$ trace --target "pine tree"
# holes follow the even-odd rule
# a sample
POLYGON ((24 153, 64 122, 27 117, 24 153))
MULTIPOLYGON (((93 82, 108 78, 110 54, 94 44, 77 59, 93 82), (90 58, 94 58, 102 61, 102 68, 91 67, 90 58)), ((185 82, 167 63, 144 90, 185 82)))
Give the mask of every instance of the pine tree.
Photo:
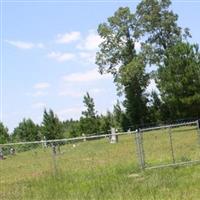
POLYGON ((59 120, 57 116, 54 114, 53 110, 50 109, 49 112, 45 109, 44 111, 43 118, 42 127, 42 131, 43 135, 47 138, 46 139, 50 140, 51 139, 58 139, 63 138, 63 128, 62 124, 59 120))
POLYGON ((8 142, 9 138, 8 129, 4 126, 2 122, 0 122, 0 144, 8 142))
POLYGON ((41 139, 39 135, 39 127, 30 119, 23 119, 22 122, 20 122, 18 126, 14 129, 12 137, 13 140, 22 141, 36 141, 41 139))
POLYGON ((83 115, 80 119, 80 130, 85 134, 97 134, 99 131, 99 118, 97 117, 97 113, 95 109, 95 106, 94 101, 92 97, 91 98, 88 92, 87 92, 83 99, 84 106, 86 107, 86 110, 82 112, 82 116, 83 115))
POLYGON ((81 113, 87 118, 95 118, 96 116, 95 106, 93 98, 91 98, 88 92, 87 92, 85 96, 82 98, 84 98, 83 101, 84 105, 86 108, 86 110, 81 113))

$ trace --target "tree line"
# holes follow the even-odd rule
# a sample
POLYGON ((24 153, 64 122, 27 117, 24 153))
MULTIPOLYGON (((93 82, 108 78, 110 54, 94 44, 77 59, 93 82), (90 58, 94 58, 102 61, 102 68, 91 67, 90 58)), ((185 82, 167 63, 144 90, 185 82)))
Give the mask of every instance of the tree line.
POLYGON ((47 140, 67 138, 81 136, 86 135, 105 134, 110 133, 111 127, 126 128, 125 112, 122 110, 119 101, 114 107, 113 112, 107 111, 106 115, 99 115, 95 108, 94 99, 87 92, 84 96, 83 101, 85 108, 84 112, 82 110, 82 115, 79 120, 75 120, 71 119, 70 120, 60 121, 58 117, 52 109, 44 109, 42 122, 40 125, 36 124, 30 119, 23 119, 13 131, 13 132, 9 134, 8 129, 0 122, 0 143, 12 142, 16 142, 18 141, 22 142, 31 141, 38 141, 46 139, 47 140), (124 123, 124 127, 120 126, 124 123))
POLYGON ((24 119, 9 137, 7 128, 0 124, 0 141, 4 142, 10 139, 15 140, 38 140, 45 136, 48 139, 52 139, 66 137, 75 137, 83 134, 94 134, 108 131, 112 125, 126 131, 130 126, 134 129, 147 123, 166 121, 185 118, 198 118, 200 114, 200 57, 199 46, 190 42, 191 34, 189 29, 178 26, 178 15, 171 10, 171 0, 142 0, 137 6, 135 12, 132 12, 130 7, 120 7, 112 16, 108 17, 106 22, 99 24, 98 29, 98 34, 102 38, 102 42, 99 46, 99 50, 96 54, 96 62, 102 75, 109 73, 113 75, 113 79, 119 95, 124 95, 124 101, 116 103, 112 111, 108 111, 106 115, 99 115, 96 110, 93 98, 87 93, 84 97, 83 102, 86 108, 79 120, 68 120, 61 122, 52 110, 44 110, 43 117, 43 121, 41 125, 35 125, 31 119, 24 119), (157 90, 150 93, 147 92, 147 87, 152 80, 156 82, 157 90))

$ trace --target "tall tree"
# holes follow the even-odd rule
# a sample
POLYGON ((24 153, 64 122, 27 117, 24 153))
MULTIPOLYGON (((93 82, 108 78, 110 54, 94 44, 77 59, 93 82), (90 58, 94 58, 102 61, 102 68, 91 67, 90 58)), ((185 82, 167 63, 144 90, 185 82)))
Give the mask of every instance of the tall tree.
POLYGON ((64 130, 62 124, 59 120, 57 116, 54 114, 53 110, 51 110, 50 108, 49 113, 45 108, 43 116, 42 128, 42 132, 43 134, 46 138, 47 139, 58 139, 63 138, 63 134, 64 130))
POLYGON ((80 129, 82 133, 87 134, 96 134, 99 130, 99 118, 97 117, 97 113, 95 109, 95 106, 94 101, 92 97, 91 98, 88 92, 84 95, 83 100, 84 105, 86 108, 86 110, 82 112, 82 116, 83 115, 80 119, 80 129))
POLYGON ((140 37, 143 37, 142 48, 145 55, 150 64, 158 64, 163 61, 163 57, 166 49, 171 47, 177 43, 190 36, 189 30, 188 28, 182 29, 177 23, 178 19, 178 15, 173 12, 170 8, 171 2, 170 0, 143 0, 137 5, 136 13, 137 25, 140 33, 140 37))
POLYGON ((99 67, 100 73, 113 73, 114 79, 118 86, 118 88, 123 88, 124 90, 126 99, 124 104, 131 123, 133 124, 137 123, 141 123, 144 121, 142 113, 146 110, 146 99, 144 93, 144 89, 147 84, 147 77, 144 70, 144 63, 137 54, 135 48, 137 39, 139 38, 139 34, 135 17, 131 12, 129 8, 125 7, 126 8, 119 8, 114 14, 114 16, 108 18, 107 23, 103 23, 99 25, 98 30, 99 35, 103 38, 103 42, 100 45, 100 50, 96 56, 96 63, 99 67), (138 78, 136 74, 141 75, 138 78))
POLYGON ((138 33, 136 27, 136 23, 134 13, 133 15, 128 7, 122 8, 121 6, 114 14, 114 16, 108 18, 107 23, 103 23, 99 25, 98 30, 99 35, 102 37, 103 41, 100 45, 100 50, 96 56, 96 62, 99 67, 101 73, 107 72, 111 72, 115 77, 118 73, 118 67, 124 66, 132 61, 136 54, 135 48, 136 42, 137 37, 138 39, 138 33))
POLYGON ((4 126, 2 122, 0 122, 0 144, 5 143, 9 140, 9 138, 8 129, 4 126))
MULTIPOLYGON (((172 2, 169 0, 142 0, 138 5, 136 10, 136 14, 137 23, 140 34, 141 40, 142 40, 141 45, 141 49, 142 53, 146 60, 146 64, 152 65, 156 66, 158 70, 162 65, 165 59, 166 63, 166 51, 181 42, 187 40, 187 38, 191 36, 188 28, 184 29, 178 25, 178 15, 172 11, 170 7, 172 2)), ((158 103, 159 104, 163 101, 162 98, 160 103, 159 99, 155 93, 151 96, 154 98, 153 106, 149 109, 150 117, 150 121, 155 120, 155 121, 168 119, 170 116, 170 112, 168 104, 162 104, 162 106, 155 105, 158 103)), ((154 75, 154 80, 156 77, 154 75)), ((163 98, 163 95, 160 97, 163 98)))
POLYGON ((114 123, 114 118, 113 114, 109 111, 106 111, 108 112, 104 115, 101 115, 99 119, 100 121, 100 130, 103 134, 108 133, 110 133, 111 127, 116 127, 116 125, 114 123))
POLYGON ((122 120, 123 111, 120 105, 119 99, 115 105, 114 104, 113 111, 113 115, 115 126, 121 128, 122 120))
POLYGON ((160 121, 164 119, 162 117, 166 115, 165 110, 163 110, 163 104, 161 100, 160 96, 159 96, 157 91, 152 91, 150 95, 149 108, 148 113, 149 111, 149 122, 154 122, 152 123, 156 122, 155 123, 160 121))
POLYGON ((80 136, 81 132, 80 134, 79 120, 75 120, 72 119, 68 120, 67 120, 63 122, 64 136, 68 138, 69 137, 73 137, 80 136))
POLYGON ((22 141, 35 141, 40 139, 39 131, 39 127, 30 119, 23 119, 22 122, 20 122, 18 126, 14 129, 12 137, 13 140, 22 141))
POLYGON ((124 105, 126 109, 127 115, 131 124, 134 125, 142 124, 146 121, 147 117, 147 104, 148 100, 145 91, 148 84, 149 79, 149 75, 145 73, 145 64, 142 56, 138 55, 138 56, 134 58, 131 62, 124 67, 120 69, 120 73, 119 80, 124 87, 125 95, 126 98, 124 102, 124 105))
POLYGON ((165 56, 163 64, 159 67, 157 81, 162 98, 169 110, 169 117, 173 119, 176 118, 192 117, 196 117, 200 116, 200 89, 199 91, 200 85, 200 54, 198 45, 192 45, 188 43, 183 43, 181 42, 176 45, 170 48, 165 52, 165 56))
POLYGON ((130 126, 130 122, 126 114, 122 108, 119 101, 118 100, 115 106, 114 104, 113 113, 114 123, 115 127, 122 129, 123 131, 127 131, 128 130, 130 126))
POLYGON ((92 99, 87 91, 86 95, 84 95, 83 100, 84 105, 86 108, 86 110, 81 113, 87 118, 95 118, 96 114, 94 101, 93 98, 92 99))

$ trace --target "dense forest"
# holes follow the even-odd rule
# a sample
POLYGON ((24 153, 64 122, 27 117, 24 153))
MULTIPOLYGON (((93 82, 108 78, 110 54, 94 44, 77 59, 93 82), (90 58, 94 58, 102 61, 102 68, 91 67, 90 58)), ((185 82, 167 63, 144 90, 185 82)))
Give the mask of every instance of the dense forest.
POLYGON ((103 42, 99 45, 99 50, 96 54, 96 63, 102 76, 108 73, 112 74, 115 85, 119 96, 124 95, 123 103, 118 101, 111 111, 107 111, 105 115, 99 114, 95 107, 94 99, 87 92, 83 98, 83 103, 85 107, 79 120, 72 120, 60 121, 54 111, 45 109, 43 115, 43 122, 39 125, 35 124, 31 119, 23 119, 11 134, 8 133, 8 129, 0 122, 0 143, 4 143, 8 141, 27 141, 40 140, 44 138, 49 139, 53 139, 67 137, 75 137, 84 134, 88 135, 108 133, 111 127, 126 131, 130 129, 135 129, 146 124, 156 124, 164 122, 171 122, 180 119, 197 119, 200 115, 200 57, 199 46, 190 42, 191 34, 189 29, 178 25, 178 15, 170 9, 171 0, 143 0, 138 4, 134 14, 129 7, 121 7, 110 17, 108 17, 106 22, 100 23, 97 30, 103 42), (147 87, 152 80, 155 81, 158 90, 147 93, 147 87))

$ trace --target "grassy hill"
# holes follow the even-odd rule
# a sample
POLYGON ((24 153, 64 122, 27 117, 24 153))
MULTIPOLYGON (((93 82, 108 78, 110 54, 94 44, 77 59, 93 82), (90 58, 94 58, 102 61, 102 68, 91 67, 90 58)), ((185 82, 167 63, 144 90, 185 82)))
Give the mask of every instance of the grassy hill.
MULTIPOLYGON (((9 156, 4 160, 0 160, 0 200, 17 199, 23 200, 32 199, 43 200, 50 199, 61 200, 70 199, 74 200, 85 199, 116 199, 128 199, 132 200, 137 199, 154 200, 152 199, 165 200, 170 200, 183 199, 187 200, 200 198, 200 165, 158 169, 141 171, 138 166, 137 161, 134 135, 128 135, 126 136, 120 136, 118 144, 110 144, 106 138, 100 140, 81 142, 74 144, 66 144, 61 147, 61 153, 57 155, 56 160, 57 174, 54 173, 54 169, 51 148, 44 149, 40 147, 26 152, 18 153, 14 156, 9 156)), ((167 130, 159 131, 149 132, 144 135, 144 146, 147 165, 170 163, 171 159, 167 130)), ((198 142, 198 136, 195 129, 187 128, 173 130, 173 136, 175 157, 177 161, 182 161, 198 159, 200 158, 198 142)))

